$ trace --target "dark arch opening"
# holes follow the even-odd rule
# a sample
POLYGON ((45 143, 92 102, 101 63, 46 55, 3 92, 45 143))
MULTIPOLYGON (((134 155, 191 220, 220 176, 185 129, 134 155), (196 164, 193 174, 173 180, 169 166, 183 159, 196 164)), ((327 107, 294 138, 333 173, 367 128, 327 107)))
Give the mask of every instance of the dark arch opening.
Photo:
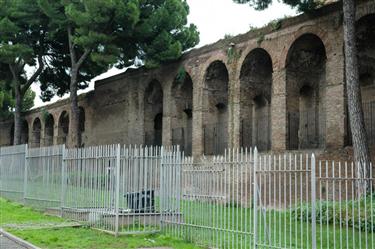
POLYGON ((54 118, 52 114, 48 114, 45 120, 45 146, 49 146, 53 145, 54 131, 54 118))
POLYGON ((158 146, 162 145, 163 110, 163 91, 161 85, 156 79, 150 82, 145 91, 144 100, 144 120, 145 140, 145 144, 148 145, 158 146))
POLYGON ((180 75, 176 76, 172 85, 172 95, 174 99, 174 103, 172 106, 172 144, 180 146, 181 150, 185 152, 185 155, 191 155, 192 151, 192 121, 193 89, 193 83, 191 78, 188 73, 184 72, 184 76, 180 75))
POLYGON ((292 45, 288 52, 286 64, 287 96, 288 128, 288 135, 287 139, 288 149, 304 149, 323 148, 325 145, 325 109, 326 87, 326 54, 325 47, 321 39, 317 36, 313 34, 304 34, 297 39, 292 45))
POLYGON ((33 133, 31 147, 40 147, 41 133, 41 122, 39 118, 36 118, 33 123, 32 130, 32 135, 33 133))
POLYGON ((228 122, 228 88, 229 80, 227 68, 223 62, 219 61, 213 61, 206 70, 203 98, 204 112, 203 122, 204 134, 204 153, 208 155, 217 154, 222 154, 228 146, 228 132, 227 128, 228 122))
POLYGON ((256 48, 247 55, 242 65, 240 73, 240 102, 241 128, 240 130, 241 146, 246 147, 252 147, 256 146, 260 150, 269 150, 271 147, 271 117, 270 113, 271 109, 272 91, 272 77, 273 69, 272 60, 269 54, 266 50, 260 48, 256 48))
POLYGON ((66 144, 69 131, 69 114, 66 112, 68 111, 63 111, 60 115, 58 123, 58 139, 57 143, 60 144, 66 144))

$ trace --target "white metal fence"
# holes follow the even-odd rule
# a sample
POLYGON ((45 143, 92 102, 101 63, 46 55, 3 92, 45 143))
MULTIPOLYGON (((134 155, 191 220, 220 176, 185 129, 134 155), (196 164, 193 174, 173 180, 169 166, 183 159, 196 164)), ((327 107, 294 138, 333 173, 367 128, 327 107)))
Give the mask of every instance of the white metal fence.
POLYGON ((56 207, 60 207, 60 198, 62 183, 61 176, 62 178, 62 155, 64 147, 61 145, 57 146, 38 148, 30 148, 26 150, 25 156, 26 160, 25 162, 24 189, 23 191, 25 204, 39 208, 56 207))
POLYGON ((25 160, 25 154, 27 149, 27 145, 17 145, 19 146, 4 147, 0 147, 0 191, 1 195, 9 199, 17 201, 22 201, 24 196, 24 182, 25 160))
POLYGON ((224 155, 205 158, 186 157, 176 148, 151 147, 147 148, 115 145, 73 149, 66 149, 61 146, 32 149, 23 146, 0 148, 0 193, 4 197, 45 209, 114 234, 155 232, 159 231, 203 245, 215 248, 375 248, 375 225, 374 220, 375 206, 374 179, 371 167, 367 179, 360 179, 356 174, 356 164, 329 161, 316 161, 314 155, 286 154, 258 154, 256 150, 226 150, 224 155), (358 187, 365 180, 367 187, 367 194, 361 194, 358 187))

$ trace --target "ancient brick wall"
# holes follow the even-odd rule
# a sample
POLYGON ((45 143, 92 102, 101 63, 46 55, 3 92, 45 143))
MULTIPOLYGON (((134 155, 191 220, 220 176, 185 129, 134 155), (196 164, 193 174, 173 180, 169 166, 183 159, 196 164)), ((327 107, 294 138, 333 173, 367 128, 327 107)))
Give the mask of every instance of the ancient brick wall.
MULTIPOLYGON (((340 3, 332 3, 311 14, 287 19, 276 25, 272 24, 260 29, 187 52, 180 60, 156 69, 130 69, 126 72, 96 82, 94 91, 81 95, 79 103, 84 114, 81 124, 84 145, 121 143, 126 144, 150 144, 179 145, 194 155, 216 153, 227 147, 252 146, 257 145, 260 149, 277 151, 307 149, 318 149, 322 151, 342 150, 348 143, 347 111, 345 93, 342 16, 340 3)), ((23 140, 33 146, 69 143, 69 105, 67 99, 56 103, 24 113, 25 124, 23 140)), ((360 69, 364 103, 375 101, 375 1, 361 1, 357 8, 360 69)), ((12 120, 0 121, 0 145, 11 144, 12 120)))

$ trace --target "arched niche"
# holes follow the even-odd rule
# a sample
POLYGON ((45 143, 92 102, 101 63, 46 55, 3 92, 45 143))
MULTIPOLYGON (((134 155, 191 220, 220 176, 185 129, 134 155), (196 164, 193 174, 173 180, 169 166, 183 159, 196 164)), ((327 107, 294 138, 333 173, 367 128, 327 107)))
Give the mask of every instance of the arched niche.
POLYGON ((304 34, 293 43, 288 52, 286 64, 287 98, 288 127, 287 138, 288 149, 306 149, 323 148, 325 145, 325 112, 326 78, 326 52, 325 47, 321 39, 317 36, 313 34, 304 34))
POLYGON ((203 103, 203 107, 205 111, 203 118, 204 138, 204 153, 208 155, 223 153, 228 146, 228 131, 227 127, 228 121, 228 88, 229 80, 228 71, 224 63, 220 61, 215 61, 210 64, 206 70, 204 81, 203 103))
POLYGON ((53 145, 54 131, 54 124, 55 126, 54 118, 52 114, 48 114, 45 119, 45 129, 44 133, 45 146, 49 146, 53 145))
POLYGON ((158 146, 162 145, 162 138, 163 116, 163 91, 160 83, 156 80, 152 80, 147 87, 145 91, 144 100, 144 123, 145 145, 151 145, 158 146))
POLYGON ((260 48, 256 48, 247 55, 241 67, 240 76, 240 113, 241 123, 240 132, 241 146, 246 147, 252 147, 256 146, 260 150, 269 150, 271 147, 271 126, 270 122, 271 118, 272 84, 272 77, 273 69, 272 60, 269 54, 266 50, 260 48))
POLYGON ((192 149, 192 121, 193 109, 192 111, 193 103, 193 83, 191 78, 189 74, 184 71, 178 74, 175 78, 172 85, 172 94, 173 102, 171 106, 172 110, 172 144, 180 146, 181 150, 185 152, 185 155, 191 155, 192 149))
POLYGON ((65 144, 67 143, 67 139, 69 132, 69 115, 67 111, 63 111, 60 115, 59 117, 58 124, 58 139, 57 143, 60 144, 65 144))
POLYGON ((32 127, 32 140, 31 147, 40 147, 41 133, 41 122, 39 118, 37 116, 34 121, 32 127))

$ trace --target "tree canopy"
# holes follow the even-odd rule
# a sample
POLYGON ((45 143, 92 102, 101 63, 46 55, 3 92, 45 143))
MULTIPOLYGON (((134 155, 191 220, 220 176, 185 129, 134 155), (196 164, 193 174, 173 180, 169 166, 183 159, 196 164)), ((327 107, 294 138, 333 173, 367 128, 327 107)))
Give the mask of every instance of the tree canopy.
POLYGON ((33 95, 30 91, 31 84, 35 83, 42 72, 44 67, 44 57, 49 48, 48 43, 49 34, 48 31, 48 17, 42 13, 37 3, 33 0, 0 0, 0 68, 0 76, 3 81, 1 90, 3 98, 2 108, 5 110, 13 110, 14 114, 14 143, 19 145, 21 138, 21 113, 25 102, 28 102, 33 95), (27 74, 26 68, 30 68, 31 75, 27 74))
POLYGON ((70 145, 77 147, 81 145, 81 140, 79 126, 79 112, 77 94, 78 89, 85 88, 90 80, 96 76, 101 74, 114 66, 121 68, 133 65, 136 59, 142 60, 146 67, 155 67, 162 63, 174 60, 180 57, 183 51, 196 45, 199 40, 199 34, 194 24, 187 26, 188 5, 185 0, 51 0, 38 0, 39 6, 49 18, 49 27, 53 32, 54 41, 49 52, 50 56, 46 69, 40 77, 44 100, 49 100, 54 93, 60 95, 69 92, 71 105, 70 134, 70 145))
POLYGON ((82 89, 88 86, 89 81, 114 66, 121 68, 133 65, 136 59, 143 61, 146 67, 156 67, 161 63, 171 61, 180 57, 182 52, 196 45, 199 41, 199 34, 194 24, 187 26, 187 16, 190 11, 186 1, 176 0, 110 0, 84 0, 80 1, 66 0, 38 0, 40 7, 50 18, 50 25, 53 29, 55 38, 50 52, 51 58, 40 80, 44 100, 49 100, 55 93, 61 96, 70 91, 72 65, 71 61, 72 56, 79 67, 77 78, 78 89, 82 89), (71 32, 71 46, 69 46, 69 32, 71 32))

